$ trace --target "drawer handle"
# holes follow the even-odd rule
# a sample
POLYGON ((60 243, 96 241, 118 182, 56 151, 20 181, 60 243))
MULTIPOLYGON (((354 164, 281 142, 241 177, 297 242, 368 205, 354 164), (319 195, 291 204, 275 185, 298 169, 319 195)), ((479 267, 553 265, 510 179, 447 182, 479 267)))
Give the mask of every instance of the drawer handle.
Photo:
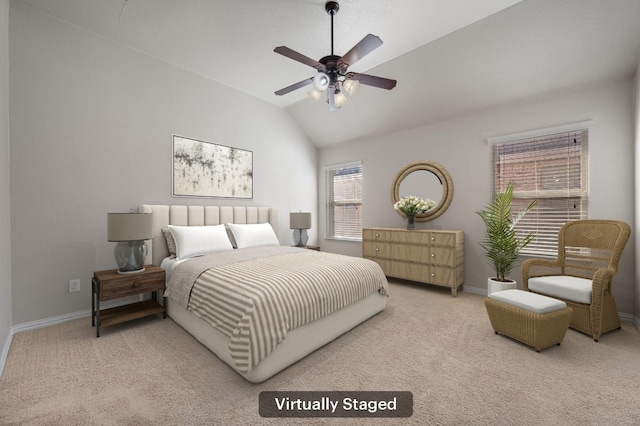
POLYGON ((431 254, 431 257, 434 258, 435 258, 435 254, 431 254))
POLYGON ((435 237, 431 237, 431 241, 435 241, 435 237))
POLYGON ((377 237, 379 237, 379 234, 377 233, 374 235, 377 237))
POLYGON ((379 251, 379 247, 378 249, 377 246, 375 250, 378 251, 379 251))
POLYGON ((435 277, 435 273, 431 273, 431 277, 435 277))
POLYGON ((133 287, 138 287, 138 282, 136 281, 133 282, 133 287))

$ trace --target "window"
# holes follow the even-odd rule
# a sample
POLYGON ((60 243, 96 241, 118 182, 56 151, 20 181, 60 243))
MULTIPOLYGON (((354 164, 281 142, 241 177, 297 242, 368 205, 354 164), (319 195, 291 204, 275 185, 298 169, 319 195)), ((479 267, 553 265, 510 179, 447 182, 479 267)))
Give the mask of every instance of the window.
POLYGON ((336 166, 325 167, 327 203, 327 238, 346 239, 354 239, 361 240, 362 236, 362 164, 358 162, 336 166))
POLYGON ((540 255, 557 255, 557 239, 559 228, 568 221, 587 218, 588 209, 587 130, 580 129, 493 144, 493 170, 492 195, 503 190, 511 180, 514 184, 513 211, 519 211, 526 207, 533 199, 537 200, 536 207, 518 223, 517 230, 523 234, 534 232, 537 236, 522 252, 523 254, 540 255))

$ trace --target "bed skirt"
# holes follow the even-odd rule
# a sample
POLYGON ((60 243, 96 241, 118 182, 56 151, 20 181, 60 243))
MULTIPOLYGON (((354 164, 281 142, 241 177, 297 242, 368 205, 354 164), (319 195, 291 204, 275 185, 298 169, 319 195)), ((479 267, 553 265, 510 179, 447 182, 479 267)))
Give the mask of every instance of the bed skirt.
POLYGON ((290 331, 282 342, 278 345, 274 351, 246 374, 239 373, 228 351, 229 338, 178 304, 168 299, 167 306, 168 315, 177 323, 248 381, 254 383, 259 383, 267 379, 350 330, 385 309, 387 297, 376 292, 365 298, 353 304, 311 323, 302 326, 290 331))

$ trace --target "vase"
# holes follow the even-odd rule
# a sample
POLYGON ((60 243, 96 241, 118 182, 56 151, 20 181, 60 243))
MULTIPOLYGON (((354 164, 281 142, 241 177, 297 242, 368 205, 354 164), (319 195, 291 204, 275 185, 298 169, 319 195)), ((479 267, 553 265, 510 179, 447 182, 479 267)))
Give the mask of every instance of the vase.
POLYGON ((415 229, 415 214, 406 214, 407 220, 407 229, 415 229))

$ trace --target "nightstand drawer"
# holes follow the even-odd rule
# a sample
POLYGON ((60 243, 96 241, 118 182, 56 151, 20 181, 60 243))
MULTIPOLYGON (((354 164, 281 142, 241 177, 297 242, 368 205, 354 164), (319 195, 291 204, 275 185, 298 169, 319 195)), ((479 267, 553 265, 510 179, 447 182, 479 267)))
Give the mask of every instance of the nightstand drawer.
POLYGON ((155 273, 147 274, 138 277, 134 276, 121 275, 116 278, 111 278, 107 280, 102 280, 100 287, 99 297, 101 301, 117 298, 165 289, 165 276, 163 271, 155 273))

